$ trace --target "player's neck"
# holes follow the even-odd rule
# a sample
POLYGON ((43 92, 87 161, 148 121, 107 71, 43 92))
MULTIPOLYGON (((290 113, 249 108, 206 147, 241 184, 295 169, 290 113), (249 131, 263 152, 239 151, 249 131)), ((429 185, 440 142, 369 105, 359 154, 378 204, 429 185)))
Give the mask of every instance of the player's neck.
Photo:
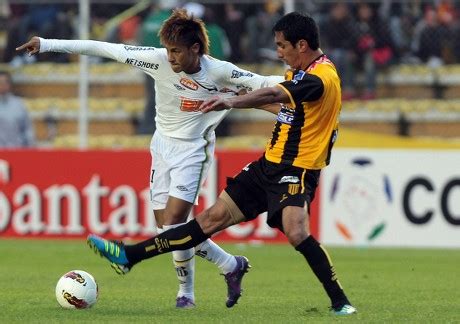
POLYGON ((201 70, 200 57, 198 57, 196 61, 191 65, 186 68, 188 69, 184 69, 184 72, 187 74, 193 74, 197 73, 201 70))
POLYGON ((310 51, 306 56, 302 63, 302 70, 306 70, 310 65, 322 55, 324 54, 320 48, 318 48, 318 49, 314 51, 310 51))
POLYGON ((189 69, 183 71, 187 74, 193 74, 197 73, 201 70, 201 66, 198 64, 197 66, 192 68, 187 68, 189 69))

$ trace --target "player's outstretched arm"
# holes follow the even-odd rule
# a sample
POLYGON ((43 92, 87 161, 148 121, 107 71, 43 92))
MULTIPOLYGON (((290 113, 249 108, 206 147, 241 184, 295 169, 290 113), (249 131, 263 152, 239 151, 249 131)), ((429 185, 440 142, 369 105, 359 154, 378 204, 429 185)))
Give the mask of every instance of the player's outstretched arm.
POLYGON ((39 53, 40 49, 40 38, 36 36, 34 36, 27 42, 16 48, 16 51, 21 51, 26 50, 27 53, 31 56, 36 54, 39 53))
POLYGON ((17 48, 18 51, 25 50, 31 55, 40 53, 51 52, 87 55, 101 57, 117 61, 123 63, 129 64, 146 72, 153 73, 158 69, 159 52, 151 47, 143 47, 112 43, 93 40, 78 40, 56 39, 46 39, 38 37, 34 37, 30 40, 17 48))
POLYGON ((203 112, 216 111, 234 108, 246 108, 250 107, 259 108, 265 105, 275 103, 289 103, 290 99, 286 92, 276 85, 275 87, 262 88, 241 96, 232 97, 230 98, 214 97, 203 102, 198 109, 198 110, 203 112))
POLYGON ((264 110, 273 114, 278 115, 279 111, 280 111, 281 107, 279 103, 275 103, 273 104, 269 104, 259 107, 259 109, 264 110))

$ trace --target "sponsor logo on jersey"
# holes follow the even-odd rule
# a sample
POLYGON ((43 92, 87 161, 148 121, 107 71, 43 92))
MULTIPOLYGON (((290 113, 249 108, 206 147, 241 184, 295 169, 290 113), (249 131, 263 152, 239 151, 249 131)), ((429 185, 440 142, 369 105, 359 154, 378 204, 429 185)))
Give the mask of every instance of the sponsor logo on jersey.
POLYGON ((131 58, 127 58, 129 59, 126 59, 125 63, 136 67, 151 69, 156 70, 159 68, 159 64, 157 63, 152 63, 138 60, 131 58))
POLYGON ((239 90, 243 90, 252 91, 253 89, 253 88, 249 86, 238 85, 235 87, 239 90))
POLYGON ((239 78, 245 76, 249 77, 253 77, 253 74, 249 72, 244 71, 232 70, 232 73, 231 78, 234 79, 239 78))
POLYGON ((189 79, 185 78, 181 78, 180 80, 180 84, 181 84, 187 88, 191 90, 197 91, 195 90, 197 90, 199 86, 193 81, 189 79))
POLYGON ((285 110, 290 112, 293 113, 295 112, 295 108, 291 108, 285 105, 286 104, 281 104, 281 110, 285 110))
POLYGON ((185 88, 177 84, 174 84, 175 88, 178 90, 182 91, 187 90, 185 88))
POLYGON ((124 47, 125 50, 130 51, 152 51, 156 49, 152 47, 133 46, 130 46, 126 45, 124 47))
POLYGON ((291 125, 294 119, 294 115, 290 112, 281 110, 278 114, 277 119, 278 122, 285 124, 291 125))
POLYGON ((301 70, 299 71, 298 72, 298 73, 294 75, 293 80, 293 81, 296 80, 302 80, 305 74, 305 71, 301 70))
POLYGON ((283 176, 278 183, 280 184, 283 183, 298 183, 300 181, 298 177, 296 176, 283 176))
POLYGON ((203 102, 203 100, 199 100, 191 99, 183 97, 180 97, 181 102, 180 106, 180 110, 182 111, 191 112, 197 111, 200 106, 203 102))

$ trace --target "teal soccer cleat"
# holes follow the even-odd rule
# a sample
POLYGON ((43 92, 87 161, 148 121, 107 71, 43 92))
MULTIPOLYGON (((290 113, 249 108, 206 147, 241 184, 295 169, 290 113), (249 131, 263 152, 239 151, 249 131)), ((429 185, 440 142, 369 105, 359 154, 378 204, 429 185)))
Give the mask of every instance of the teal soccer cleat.
POLYGON ((332 312, 336 315, 347 315, 356 314, 357 312, 356 308, 349 304, 345 304, 338 307, 332 307, 332 312))
POLYGON ((111 266, 118 274, 123 275, 129 272, 132 266, 129 262, 126 256, 124 245, 121 241, 112 241, 106 240, 93 234, 92 234, 87 237, 87 243, 94 252, 102 257, 106 258, 111 264, 111 266))

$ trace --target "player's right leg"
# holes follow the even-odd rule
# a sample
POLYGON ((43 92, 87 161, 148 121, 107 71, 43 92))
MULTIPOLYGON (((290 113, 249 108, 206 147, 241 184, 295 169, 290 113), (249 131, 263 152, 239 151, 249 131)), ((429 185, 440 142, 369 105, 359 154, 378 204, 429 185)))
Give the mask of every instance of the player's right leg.
MULTIPOLYGON (((160 229, 159 232, 168 230, 184 224, 193 206, 193 197, 189 199, 191 202, 181 198, 182 189, 187 192, 191 190, 187 182, 184 183, 180 182, 185 177, 173 178, 178 177, 172 172, 180 166, 182 160, 186 159, 187 149, 180 140, 170 138, 157 132, 151 142, 152 168, 152 173, 150 179, 150 185, 151 199, 157 224, 160 229), (179 195, 171 196, 171 192, 177 193, 178 191, 179 195)), ((194 285, 195 260, 194 257, 195 252, 194 247, 186 250, 172 252, 172 259, 175 271, 179 284, 178 291, 176 295, 176 308, 191 308, 195 306, 194 285)))
POLYGON ((111 266, 118 274, 123 275, 129 272, 133 265, 133 264, 128 261, 124 247, 123 243, 119 241, 111 241, 103 239, 95 235, 89 235, 87 239, 87 243, 92 250, 97 254, 107 259, 111 264, 111 266))

